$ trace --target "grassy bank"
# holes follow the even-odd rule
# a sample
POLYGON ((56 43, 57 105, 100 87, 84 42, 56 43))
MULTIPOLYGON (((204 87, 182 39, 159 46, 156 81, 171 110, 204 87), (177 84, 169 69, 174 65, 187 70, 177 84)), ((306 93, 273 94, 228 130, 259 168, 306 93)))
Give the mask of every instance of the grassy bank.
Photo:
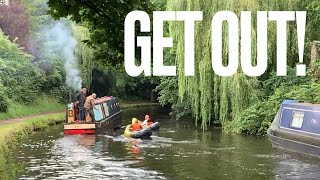
POLYGON ((39 97, 34 103, 27 105, 15 103, 11 103, 9 108, 8 112, 4 113, 0 113, 0 120, 6 119, 17 118, 19 117, 31 115, 44 113, 46 112, 50 112, 64 110, 64 109, 66 106, 65 105, 58 102, 58 101, 51 98, 45 97, 47 96, 41 96, 43 97, 39 97))

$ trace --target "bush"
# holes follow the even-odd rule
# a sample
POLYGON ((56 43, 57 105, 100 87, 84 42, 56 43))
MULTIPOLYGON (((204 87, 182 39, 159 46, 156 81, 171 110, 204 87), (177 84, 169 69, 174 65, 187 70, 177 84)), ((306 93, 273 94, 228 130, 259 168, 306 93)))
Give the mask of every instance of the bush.
POLYGON ((34 66, 31 62, 34 58, 32 56, 23 52, 21 48, 14 42, 10 42, 8 38, 3 35, 1 31, 0 32, 0 78, 2 81, 3 86, 8 88, 7 94, 9 98, 15 101, 26 103, 30 103, 34 101, 38 93, 41 86, 42 79, 41 74, 38 68, 34 66))
POLYGON ((1 83, 0 81, 0 112, 7 112, 7 111, 9 108, 9 102, 6 92, 6 90, 1 83))
POLYGON ((271 72, 270 77, 268 77, 268 79, 263 82, 264 91, 267 96, 269 96, 273 94, 279 87, 289 87, 293 86, 307 83, 311 80, 309 76, 305 76, 301 77, 302 76, 296 76, 296 69, 289 67, 287 67, 287 76, 284 76, 280 77, 276 75, 276 72, 271 72))
POLYGON ((69 91, 68 91, 69 89, 64 85, 65 86, 56 87, 51 90, 50 91, 49 93, 52 98, 56 99, 61 103, 67 103, 69 100, 69 91))
POLYGON ((314 82, 309 76, 301 77, 296 76, 296 70, 292 68, 288 67, 288 75, 283 77, 278 77, 275 72, 272 72, 270 77, 262 83, 264 88, 262 94, 268 98, 262 99, 252 105, 237 116, 228 124, 224 127, 227 131, 235 133, 244 133, 254 135, 265 135, 275 116, 281 104, 284 99, 289 99, 300 100, 310 102, 319 102, 320 100, 319 91, 320 93, 320 85, 314 82))
POLYGON ((225 129, 234 133, 242 133, 260 135, 265 135, 267 130, 271 124, 281 104, 284 99, 291 99, 309 102, 313 103, 316 102, 320 102, 320 98, 319 94, 320 90, 320 84, 310 81, 302 85, 286 86, 282 86, 276 89, 274 93, 270 97, 265 100, 258 102, 254 104, 244 111, 229 124, 225 129))
POLYGON ((232 121, 230 125, 231 126, 226 129, 234 133, 244 133, 252 135, 264 135, 271 124, 277 111, 281 104, 276 101, 271 100, 269 101, 257 102, 244 111, 237 117, 232 121))

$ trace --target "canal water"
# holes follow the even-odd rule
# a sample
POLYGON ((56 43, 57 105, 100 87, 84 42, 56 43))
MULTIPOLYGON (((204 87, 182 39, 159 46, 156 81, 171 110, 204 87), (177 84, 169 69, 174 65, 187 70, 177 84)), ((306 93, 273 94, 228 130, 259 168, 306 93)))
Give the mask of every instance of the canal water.
POLYGON ((127 110, 123 111, 123 125, 130 123, 132 117, 143 118, 145 114, 150 114, 153 119, 160 122, 161 127, 159 132, 154 133, 151 140, 127 139, 122 135, 123 129, 108 134, 92 135, 79 135, 67 136, 63 135, 61 125, 49 128, 43 131, 35 133, 22 140, 20 144, 13 153, 14 157, 24 169, 18 175, 18 179, 202 179, 287 179, 320 179, 320 163, 319 159, 312 158, 273 149, 268 139, 249 136, 225 134, 218 129, 203 131, 195 127, 192 119, 187 118, 177 121, 168 116, 169 110, 159 107, 150 107, 127 110))

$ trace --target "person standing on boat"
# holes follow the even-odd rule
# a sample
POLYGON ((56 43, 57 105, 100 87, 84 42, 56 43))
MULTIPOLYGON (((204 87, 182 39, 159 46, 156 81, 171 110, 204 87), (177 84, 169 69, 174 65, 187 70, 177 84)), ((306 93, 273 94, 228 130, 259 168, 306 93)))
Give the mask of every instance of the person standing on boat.
POLYGON ((86 117, 89 116, 91 117, 91 120, 93 120, 93 108, 97 109, 93 106, 95 105, 94 102, 95 98, 96 100, 96 95, 94 92, 93 94, 87 97, 85 102, 84 107, 86 111, 86 117))
POLYGON ((85 120, 85 112, 84 105, 86 100, 86 96, 87 90, 86 88, 82 88, 80 92, 75 96, 77 100, 78 109, 79 113, 78 116, 78 120, 83 121, 81 120, 85 120))

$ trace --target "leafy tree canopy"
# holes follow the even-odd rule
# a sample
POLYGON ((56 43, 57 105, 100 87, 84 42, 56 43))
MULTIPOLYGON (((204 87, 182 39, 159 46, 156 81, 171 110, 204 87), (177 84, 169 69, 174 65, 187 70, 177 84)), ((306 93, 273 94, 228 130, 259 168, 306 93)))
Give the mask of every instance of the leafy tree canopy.
MULTIPOLYGON (((24 103, 29 103, 33 101, 36 97, 42 81, 41 74, 40 70, 35 67, 31 62, 34 57, 26 53, 20 48, 18 44, 11 42, 0 30, 0 81, 0 88, 9 88, 7 92, 4 92, 4 89, 0 89, 0 96, 7 94, 10 99, 24 103)), ((0 108, 0 112, 6 110, 6 108, 0 108)), ((0 97, 0 100, 6 99, 0 97)))
POLYGON ((19 47, 24 47, 24 51, 29 52, 31 52, 32 46, 29 41, 30 39, 29 34, 30 36, 30 26, 31 26, 24 2, 20 0, 10 0, 10 4, 9 6, 5 5, 0 5, 0 28, 5 35, 8 36, 11 41, 15 41, 21 46, 19 47))
POLYGON ((54 18, 58 19, 62 17, 68 17, 78 23, 86 24, 91 32, 90 39, 86 42, 97 49, 96 59, 105 60, 110 60, 110 63, 117 64, 123 60, 124 46, 124 21, 127 14, 133 10, 142 10, 151 13, 152 9, 152 4, 150 1, 136 0, 113 0, 109 1, 101 0, 97 0, 93 1, 89 0, 49 0, 48 4, 50 8, 49 12, 54 18))

